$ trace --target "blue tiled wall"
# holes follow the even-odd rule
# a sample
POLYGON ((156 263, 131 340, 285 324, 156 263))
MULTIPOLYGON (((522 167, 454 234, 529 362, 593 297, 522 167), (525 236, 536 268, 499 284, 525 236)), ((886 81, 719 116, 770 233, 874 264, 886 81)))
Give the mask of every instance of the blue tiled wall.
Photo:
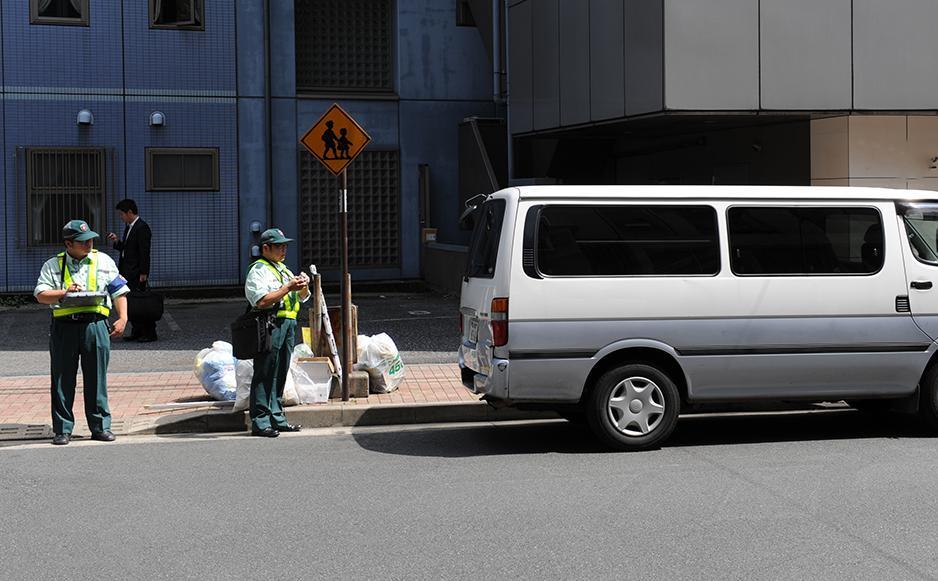
MULTIPOLYGON (((0 105, 0 148, 5 160, 0 166, 4 217, 0 222, 0 237, 11 242, 0 250, 0 292, 32 289, 40 264, 58 247, 25 247, 24 157, 14 158, 17 148, 31 146, 94 146, 108 149, 108 211, 100 230, 121 230, 112 206, 124 195, 135 199, 155 232, 153 278, 163 285, 233 284, 241 281, 252 241, 248 226, 255 220, 267 227, 267 176, 263 0, 205 0, 205 31, 150 29, 146 0, 90 0, 89 26, 30 25, 28 0, 0 0, 0 105), (147 146, 219 148, 221 189, 217 192, 145 192, 145 150, 147 146), (78 127, 74 119, 82 107, 94 112, 95 125, 78 127), (149 127, 149 113, 158 110, 166 115, 165 127, 149 127)), ((397 0, 396 75, 397 98, 391 100, 322 96, 316 99, 296 98, 293 0, 271 0, 271 123, 273 222, 298 234, 298 140, 334 100, 340 103, 369 131, 373 147, 400 150, 402 259, 401 267, 355 272, 357 280, 419 276, 416 165, 430 163, 435 221, 443 241, 461 241, 448 207, 456 204, 457 124, 466 115, 492 115, 490 68, 478 30, 455 27, 455 2, 397 0)))
MULTIPOLYGON (((6 91, 103 93, 120 94, 123 83, 121 24, 121 3, 114 0, 89 0, 89 26, 33 25, 29 19, 29 0, 2 0, 2 36, 4 67, 4 83, 6 91)), ((139 4, 147 5, 146 0, 140 0, 139 4)))
POLYGON ((126 74, 126 89, 129 94, 153 94, 156 90, 177 92, 184 95, 211 95, 234 96, 236 88, 235 33, 235 12, 232 0, 204 0, 206 26, 202 31, 149 28, 148 2, 144 0, 124 1, 124 46, 126 74))
POLYGON ((126 158, 127 180, 126 195, 138 202, 141 213, 153 229, 152 276, 159 284, 174 286, 193 284, 237 284, 239 280, 238 169, 236 102, 234 98, 210 98, 182 97, 178 98, 128 97, 126 102, 127 124, 126 158), (196 147, 218 148, 220 191, 145 192, 145 147, 196 147), (163 127, 150 127, 147 122, 152 111, 164 112, 166 121, 163 127))
POLYGON ((108 190, 104 223, 91 225, 101 233, 122 230, 112 206, 123 197, 134 197, 154 232, 152 280, 158 285, 232 284, 240 282, 239 247, 238 117, 236 95, 235 11, 230 0, 205 0, 205 31, 150 29, 147 0, 90 0, 89 26, 30 25, 28 0, 0 0, 2 63, 3 125, 2 129, 4 218, 0 236, 13 242, 2 250, 4 270, 0 275, 0 291, 32 290, 41 263, 60 246, 26 247, 24 157, 14 153, 27 146, 93 146, 107 149, 108 190), (145 192, 145 148, 149 146, 172 147, 213 147, 219 150, 220 192, 145 192), (94 112, 94 126, 76 126, 77 112, 84 107, 94 112), (167 124, 158 128, 148 126, 149 114, 157 109, 165 114, 167 124))
MULTIPOLYGON (((41 264, 52 255, 60 251, 60 246, 27 246, 25 195, 25 152, 21 149, 32 146, 101 147, 107 150, 107 207, 112 207, 116 201, 114 193, 124 191, 123 172, 123 110, 121 98, 116 96, 35 94, 7 93, 4 98, 4 156, 7 223, 8 230, 4 239, 8 241, 4 249, 7 254, 7 290, 31 290, 35 283, 41 264), (90 126, 77 126, 76 121, 77 112, 84 107, 93 112, 95 124, 90 126)), ((89 216, 82 216, 94 230, 102 234, 117 227, 115 214, 106 210, 102 219, 94 220, 89 216)))

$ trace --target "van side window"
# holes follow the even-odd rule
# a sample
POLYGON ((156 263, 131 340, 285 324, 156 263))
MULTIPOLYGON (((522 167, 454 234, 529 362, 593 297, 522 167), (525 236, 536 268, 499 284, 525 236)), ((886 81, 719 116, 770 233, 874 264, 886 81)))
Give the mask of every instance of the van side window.
POLYGON ((720 269, 718 232, 716 211, 711 206, 645 205, 552 205, 544 207, 539 216, 537 239, 537 266, 540 273, 551 276, 702 275, 716 275, 720 269))
POLYGON ((499 244, 506 205, 505 200, 498 199, 486 202, 479 211, 469 248, 466 276, 477 278, 494 278, 499 244))
POLYGON ((872 208, 816 207, 763 207, 733 207, 728 210, 728 227, 732 273, 739 275, 860 275, 877 273, 882 267, 884 258, 882 221, 879 212, 872 208))

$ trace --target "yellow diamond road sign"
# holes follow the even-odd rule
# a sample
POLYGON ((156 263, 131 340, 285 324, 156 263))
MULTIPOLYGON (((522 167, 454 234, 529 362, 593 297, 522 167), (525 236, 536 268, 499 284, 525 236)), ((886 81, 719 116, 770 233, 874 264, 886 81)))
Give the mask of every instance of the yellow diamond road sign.
POLYGON ((356 123, 354 119, 337 104, 333 104, 326 112, 307 132, 300 141, 306 149, 334 174, 338 176, 360 153, 371 140, 369 136, 361 126, 356 123))

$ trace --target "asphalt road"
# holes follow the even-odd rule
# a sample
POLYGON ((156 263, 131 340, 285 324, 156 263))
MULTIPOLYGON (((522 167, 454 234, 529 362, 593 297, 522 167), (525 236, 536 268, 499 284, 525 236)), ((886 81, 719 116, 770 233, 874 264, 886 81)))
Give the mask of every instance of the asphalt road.
MULTIPOLYGON (((371 335, 385 332, 395 341, 405 363, 455 363, 458 344, 458 303, 456 299, 432 293, 409 294, 360 294, 353 298, 359 309, 359 334, 371 335)), ((190 370, 196 354, 217 340, 230 340, 229 324, 243 312, 247 303, 241 298, 200 301, 167 300, 165 307, 166 313, 156 328, 160 341, 143 344, 113 340, 109 370, 113 372, 190 370)), ((50 316, 47 308, 38 305, 0 310, 0 376, 45 375, 49 374, 48 333, 50 316)), ((337 296, 326 296, 329 306, 340 304, 337 296)))
POLYGON ((124 438, 115 443, 76 442, 66 448, 37 443, 0 446, 0 571, 9 579, 95 578, 100 579, 452 579, 938 579, 938 499, 933 486, 938 468, 935 440, 903 420, 875 420, 854 411, 770 416, 682 419, 667 448, 641 453, 606 453, 582 430, 564 422, 425 428, 359 429, 288 435, 272 441, 244 436, 124 438))

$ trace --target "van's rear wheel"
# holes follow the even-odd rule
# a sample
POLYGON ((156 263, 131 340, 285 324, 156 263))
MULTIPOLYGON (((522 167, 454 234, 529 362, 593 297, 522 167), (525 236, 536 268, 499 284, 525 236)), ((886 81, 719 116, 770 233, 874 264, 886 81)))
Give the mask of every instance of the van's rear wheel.
POLYGON ((586 407, 587 419, 592 430, 603 443, 620 450, 641 450, 655 447, 668 437, 675 427, 680 405, 679 393, 675 384, 668 375, 652 365, 644 364, 628 364, 609 371, 600 377, 595 387, 591 392, 586 407))
POLYGON ((925 373, 919 386, 920 392, 919 413, 924 420, 932 430, 938 430, 938 365, 932 365, 925 373))

